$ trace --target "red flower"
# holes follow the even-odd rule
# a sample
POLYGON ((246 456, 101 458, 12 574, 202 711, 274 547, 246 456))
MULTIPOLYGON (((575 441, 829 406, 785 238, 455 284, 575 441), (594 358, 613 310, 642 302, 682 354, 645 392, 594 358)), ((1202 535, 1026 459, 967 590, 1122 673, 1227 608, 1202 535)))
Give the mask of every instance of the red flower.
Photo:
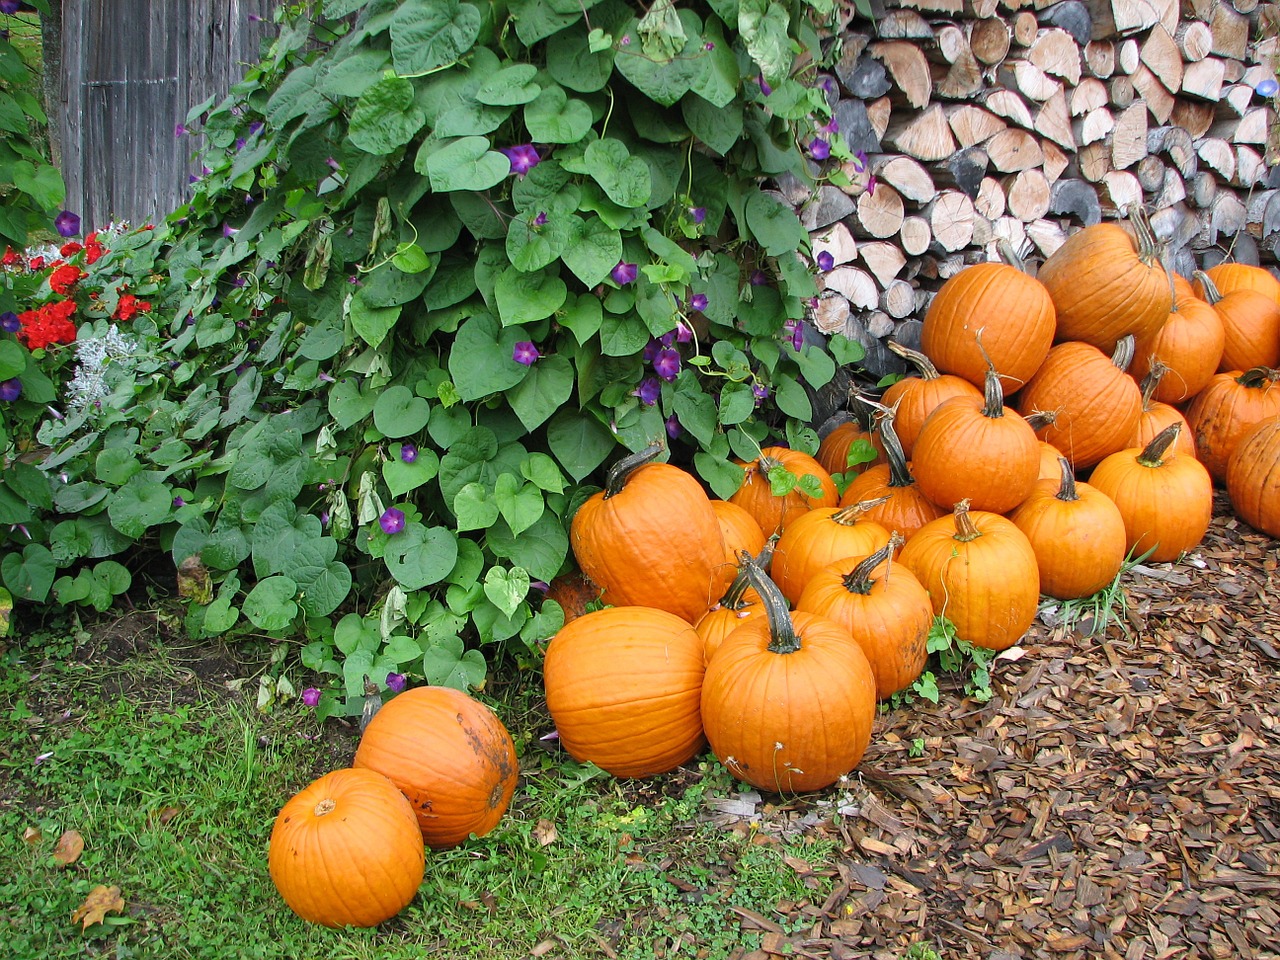
POLYGON ((75 310, 75 303, 69 299, 55 303, 45 304, 36 309, 19 314, 18 318, 22 326, 17 335, 31 350, 38 349, 54 343, 72 343, 76 337, 76 327, 69 319, 75 310))
POLYGON ((72 264, 64 264, 55 268, 49 277, 50 288, 56 293, 65 297, 70 295, 71 289, 81 278, 88 275, 72 264))
POLYGON ((117 308, 113 315, 113 320, 128 321, 132 319, 139 313, 148 313, 153 306, 147 301, 138 299, 135 295, 125 293, 120 296, 117 308))
POLYGON ((94 231, 86 236, 85 241, 85 262, 89 265, 93 264, 106 252, 103 246, 98 240, 98 232, 94 231))
POLYGON ((30 259, 28 263, 29 270, 38 271, 43 269, 45 265, 45 261, 43 257, 38 256, 30 259))
POLYGON ((81 244, 74 241, 70 241, 62 246, 59 251, 62 257, 69 257, 82 250, 83 248, 81 244))
POLYGON ((20 262, 21 256, 10 247, 6 246, 6 249, 2 259, 0 257, 0 265, 7 267, 20 262))

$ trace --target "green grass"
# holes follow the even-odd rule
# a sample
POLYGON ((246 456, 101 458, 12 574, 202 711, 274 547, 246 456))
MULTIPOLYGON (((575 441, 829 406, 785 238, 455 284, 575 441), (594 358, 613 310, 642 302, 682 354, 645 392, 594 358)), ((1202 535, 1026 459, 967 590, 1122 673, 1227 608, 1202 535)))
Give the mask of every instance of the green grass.
POLYGON ((778 911, 779 902, 822 902, 830 892, 830 879, 802 878, 782 862, 787 855, 805 859, 818 871, 831 867, 838 853, 829 840, 761 843, 752 831, 714 825, 705 815, 705 796, 737 790, 717 763, 704 763, 701 773, 628 784, 535 749, 535 691, 514 689, 498 707, 526 754, 516 800, 497 832, 451 851, 429 855, 426 878, 417 898, 399 917, 375 930, 332 931, 301 922, 283 905, 266 872, 267 841, 275 812, 290 794, 333 764, 334 737, 322 737, 308 710, 290 705, 267 717, 218 686, 202 687, 164 650, 114 664, 78 657, 69 642, 46 642, 43 651, 11 650, 0 662, 0 869, 0 957, 308 958, 513 957, 550 942, 546 957, 607 956, 602 940, 620 957, 721 956, 757 945, 756 935, 741 930, 731 906, 756 910, 788 929, 803 927, 803 917, 778 911), (120 886, 126 911, 84 931, 69 917, 97 884, 120 886), (77 863, 62 869, 50 858, 56 840, 67 828, 81 832, 86 846, 77 863), (555 825, 556 839, 544 845, 539 820, 555 825), (43 834, 37 843, 23 841, 30 826, 43 834))

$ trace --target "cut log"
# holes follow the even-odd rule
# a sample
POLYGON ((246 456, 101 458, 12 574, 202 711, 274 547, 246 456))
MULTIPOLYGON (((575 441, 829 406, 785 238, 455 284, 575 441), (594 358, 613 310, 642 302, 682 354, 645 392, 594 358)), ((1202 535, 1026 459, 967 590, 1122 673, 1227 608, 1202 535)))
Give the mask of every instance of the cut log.
POLYGON ((1042 219, 1026 225, 1026 234, 1028 239, 1043 258, 1047 258, 1057 251, 1067 239, 1067 233, 1058 222, 1048 219, 1042 219))
POLYGON ((1184 60, 1189 63, 1204 59, 1211 52, 1213 40, 1211 30, 1207 24, 1198 20, 1191 20, 1180 24, 1174 36, 1175 41, 1184 60))
POLYGON ((1045 141, 1040 145, 1045 158, 1043 168, 1047 180, 1052 184, 1058 180, 1069 164, 1070 158, 1062 149, 1050 141, 1045 141))
POLYGON ((1070 216, 1087 227, 1101 222, 1101 207, 1096 188, 1089 183, 1078 179, 1062 179, 1051 187, 1048 211, 1059 216, 1070 216))
POLYGON ((842 69, 843 60, 836 67, 836 72, 843 86, 853 97, 864 100, 872 100, 888 93, 892 84, 885 66, 879 61, 864 53, 851 62, 848 66, 842 69))
POLYGON ((868 49, 871 55, 884 64, 896 86, 905 96, 907 104, 921 110, 929 103, 932 93, 932 81, 927 60, 918 45, 905 41, 884 41, 872 44, 868 49))
POLYGON ((1157 24, 1151 30, 1141 48, 1141 61, 1159 80, 1170 95, 1176 94, 1181 88, 1183 69, 1182 54, 1173 37, 1162 24, 1157 24))
POLYGON ((1114 170, 1124 170, 1135 164, 1147 154, 1147 106, 1141 101, 1136 101, 1130 106, 1115 117, 1115 126, 1111 138, 1111 162, 1114 170))
POLYGON ((1280 231, 1280 190, 1271 189, 1263 191, 1252 198, 1247 208, 1247 223, 1258 225, 1260 237, 1266 238, 1280 231))
POLYGON ((851 153, 872 153, 881 151, 881 136, 876 130, 868 113, 867 105, 862 99, 847 98, 838 102, 832 114, 838 124, 839 132, 851 153))
POLYGON ((1104 141, 1114 128, 1114 119, 1110 110, 1106 107, 1101 107, 1092 111, 1081 120, 1076 122, 1073 128, 1078 143, 1082 145, 1104 141))
POLYGON ((1024 223, 1033 221, 1042 217, 1048 212, 1050 201, 1050 186, 1042 171, 1038 169, 1028 169, 1006 178, 1003 183, 1005 189, 1006 201, 1009 214, 1024 223))
POLYGON ((899 0, 902 6, 929 12, 950 15, 957 15, 963 12, 964 8, 963 0, 899 0))
POLYGON ((1092 76, 1104 80, 1109 78, 1113 75, 1115 68, 1115 49, 1114 44, 1111 40, 1093 39, 1084 47, 1084 61, 1087 72, 1092 76))
POLYGON ((1152 117, 1160 124, 1168 122, 1176 103, 1174 95, 1167 90, 1160 79, 1144 64, 1140 64, 1131 79, 1138 94, 1144 101, 1152 117))
POLYGON ((892 122, 885 139, 899 151, 920 160, 935 161, 945 159, 958 149, 941 104, 935 104, 928 109, 900 125, 892 122))
POLYGON ((994 220, 1003 215, 1007 212, 1005 189, 1001 181, 993 177, 985 177, 979 189, 978 195, 974 201, 975 212, 988 220, 994 220))
POLYGON ((916 302, 915 291, 911 284, 901 279, 894 279, 887 284, 879 299, 880 309, 894 319, 899 320, 905 319, 913 314, 916 302))
POLYGON ((1112 171, 1103 178, 1103 192, 1101 199, 1108 201, 1111 209, 1119 214, 1135 206, 1141 206, 1143 201, 1143 190, 1135 175, 1126 171, 1112 171))
POLYGON ((1214 170, 1222 180, 1229 181, 1234 180, 1236 173, 1236 156, 1232 145, 1225 140, 1217 137, 1206 137, 1197 144, 1196 149, 1202 164, 1214 170))
POLYGON ((954 23, 944 23, 933 26, 933 49, 926 49, 926 55, 931 61, 949 64, 953 64, 967 54, 971 53, 967 36, 961 28, 954 23))
POLYGON ((1011 40, 1011 33, 1008 24, 1000 18, 994 16, 984 19, 979 19, 969 24, 969 40, 972 53, 979 62, 986 65, 996 65, 1003 62, 1009 51, 1011 40))
POLYGON ((1250 146, 1241 144, 1234 147, 1236 158, 1236 176, 1232 184, 1238 187, 1250 189, 1264 182, 1267 171, 1264 159, 1259 151, 1250 146))
POLYGON ((1164 179, 1159 189, 1152 194, 1151 205, 1156 211, 1180 203, 1186 199, 1186 190, 1185 183, 1180 173, 1173 166, 1165 166, 1164 171, 1164 179))
MULTIPOLYGON (((1063 29, 1055 27, 1040 31, 1031 45, 1027 55, 1029 61, 1045 74, 1058 77, 1073 85, 1079 83, 1082 74, 1081 53, 1080 47, 1072 35, 1063 29)), ((1032 99, 1045 99, 1040 96, 1032 99)))
POLYGON ((1028 60, 1019 60, 1013 63, 1010 71, 1008 61, 999 71, 999 76, 1008 87, 1016 90, 1029 100, 1037 102, 1043 102, 1063 89, 1062 82, 1052 77, 1028 60))
POLYGON ((1076 146, 1065 92, 1060 92, 1044 103, 1033 122, 1035 131, 1068 150, 1074 150, 1076 146))
POLYGON ((1059 0, 1046 8, 1037 15, 1041 25, 1060 28, 1070 34, 1078 48, 1082 49, 1091 41, 1093 28, 1093 19, 1086 4, 1078 0, 1059 0))
POLYGON ((909 40, 932 39, 933 30, 928 21, 916 11, 902 8, 896 8, 887 12, 876 20, 875 24, 878 37, 884 40, 909 40))
POLYGON ((1034 126, 1031 112, 1025 100, 1014 91, 1009 89, 998 88, 989 91, 984 100, 984 104, 992 113, 1009 121, 1016 125, 1029 130, 1034 126))
POLYGON ((1033 12, 1024 10, 1017 13, 1011 18, 1011 26, 1013 43, 1024 48, 1028 47, 1034 42, 1039 28, 1039 24, 1033 12))
POLYGON ((1108 102, 1108 94, 1106 86, 1101 80, 1093 77, 1085 77, 1071 92, 1068 99, 1070 114, 1074 117, 1083 116, 1092 110, 1105 106, 1108 102))
POLYGON ((964 0, 964 12, 978 19, 987 19, 994 18, 997 14, 999 6, 998 0, 964 0))
POLYGON ((1194 176, 1198 168, 1198 159, 1192 138, 1188 131, 1178 126, 1166 126, 1148 130, 1148 152, 1166 154, 1183 177, 1188 179, 1194 176))
POLYGON ((929 221, 935 247, 946 253, 953 253, 966 247, 972 238, 974 211, 972 200, 963 192, 947 190, 940 193, 937 199, 926 207, 924 214, 929 221))
POLYGON ((1217 57, 1206 57, 1198 61, 1187 65, 1183 74, 1181 92, 1185 95, 1213 102, 1220 100, 1225 76, 1225 62, 1217 57))
POLYGON ((928 220, 921 216, 909 216, 905 218, 898 237, 901 248, 906 255, 917 258, 927 250, 932 240, 932 236, 928 220))
POLYGON ((936 82, 935 89, 937 96, 953 100, 973 98, 979 94, 983 87, 983 78, 980 64, 966 47, 960 57, 950 66, 945 75, 936 82))
POLYGON ((909 156, 885 156, 872 163, 872 170, 878 182, 887 184, 895 189, 906 200, 921 204, 933 198, 936 190, 932 177, 926 168, 909 156))
POLYGON ((1101 182, 1104 175, 1112 170, 1109 145, 1103 141, 1082 146, 1077 152, 1075 166, 1079 175, 1089 182, 1096 183, 1101 182))
POLYGON ((1175 126, 1186 130, 1193 140, 1206 135, 1214 120, 1215 112, 1212 104, 1205 103, 1179 98, 1170 117, 1170 122, 1175 126))
POLYGON ((1244 61, 1248 52, 1249 23, 1248 18, 1238 13, 1227 4, 1221 2, 1214 5, 1212 16, 1208 19, 1213 41, 1211 53, 1244 61))
POLYGON ((981 259, 985 261, 998 260, 1000 247, 1007 242, 1015 249, 1020 249, 1026 242, 1024 224, 1015 218, 1007 216, 993 222, 975 215, 974 232, 971 246, 981 248, 981 259))
POLYGON ((1137 40, 1131 38, 1122 41, 1118 47, 1117 61, 1120 72, 1126 75, 1131 75, 1137 68, 1141 61, 1141 48, 1137 40))
POLYGON ((841 266, 825 274, 825 282, 828 290, 836 292, 847 301, 848 305, 861 310, 871 309, 877 306, 879 297, 879 290, 871 274, 862 268, 851 266, 841 266))
POLYGON ((1196 174, 1190 181, 1190 200, 1197 208, 1208 209, 1214 201, 1218 192, 1218 182, 1215 176, 1209 171, 1203 171, 1196 174))
POLYGON ((1270 106, 1256 106, 1248 109, 1243 117, 1238 120, 1216 121, 1209 131, 1211 135, 1224 137, 1236 144, 1266 144, 1268 140, 1268 133, 1274 120, 1274 114, 1270 106))
POLYGON ((1165 179, 1165 173, 1168 168, 1167 164, 1154 154, 1148 154, 1134 168, 1135 175, 1144 192, 1150 194, 1159 191, 1163 186, 1165 179))
POLYGON ((875 279, 880 287, 884 288, 900 275, 906 261, 905 255, 895 243, 883 241, 869 241, 859 245, 859 257, 866 268, 875 279))
POLYGON ((885 136, 888 128, 892 111, 892 104, 890 96, 885 96, 866 104, 867 113, 871 126, 877 137, 882 140, 885 136))
POLYGON ((945 161, 935 173, 935 180, 947 180, 970 198, 977 196, 983 179, 986 175, 989 163, 988 153, 980 147, 971 147, 959 151, 945 161))
POLYGON ((1149 29, 1161 21, 1161 10, 1158 5, 1147 0, 1111 0, 1110 4, 1115 33, 1123 37, 1149 29))
POLYGON ((850 225, 856 236, 884 239, 896 235, 900 229, 904 218, 904 208, 902 199, 894 189, 887 185, 878 185, 874 191, 867 191, 858 197, 856 203, 856 216, 850 225))
POLYGON ((1224 84, 1231 84, 1243 81, 1247 68, 1242 61, 1232 58, 1224 58, 1224 84))
POLYGON ((1012 127, 994 136, 986 145, 987 154, 993 167, 1003 173, 1013 173, 1043 164, 1044 157, 1037 138, 1026 132, 1012 127))
POLYGON ((1207 247, 1217 244, 1220 238, 1230 239, 1245 230, 1247 223, 1247 211, 1242 201, 1234 192, 1227 190, 1219 190, 1208 210, 1208 216, 1201 219, 1202 227, 1201 237, 1207 247))
POLYGON ((1132 79, 1129 75, 1121 74, 1112 77, 1108 83, 1109 100, 1114 107, 1122 109, 1130 107, 1135 99, 1135 91, 1132 79))
POLYGON ((1255 90, 1250 84, 1242 82, 1237 84, 1226 85, 1221 89, 1219 103, 1237 117, 1242 117, 1254 100, 1255 90))
POLYGON ((837 293, 832 292, 820 296, 812 312, 813 325, 821 332, 829 336, 835 334, 847 335, 850 330, 851 306, 847 299, 837 293))
POLYGON ((1008 127, 1004 121, 988 110, 974 105, 965 105, 946 108, 945 113, 952 132, 961 148, 969 147, 981 143, 1008 127))
POLYGON ((831 254, 834 264, 838 266, 852 262, 858 251, 857 243, 846 224, 838 222, 822 232, 814 235, 811 242, 812 250, 815 256, 824 251, 831 254))

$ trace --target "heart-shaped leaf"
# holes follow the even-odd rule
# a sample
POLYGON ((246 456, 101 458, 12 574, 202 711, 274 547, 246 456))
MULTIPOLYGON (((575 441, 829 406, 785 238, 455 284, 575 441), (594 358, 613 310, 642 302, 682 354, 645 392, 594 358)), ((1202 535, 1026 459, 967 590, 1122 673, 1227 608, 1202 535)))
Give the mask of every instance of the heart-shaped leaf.
POLYGON ((528 593, 530 586, 530 579, 528 573, 520 567, 514 567, 509 571, 499 566, 491 567, 486 575, 484 583, 485 596, 508 617, 513 616, 528 593))
POLYGON ((388 438, 400 438, 418 433, 428 422, 430 414, 430 405, 425 399, 415 396, 407 386, 397 384, 385 389, 376 400, 373 411, 375 427, 388 438))

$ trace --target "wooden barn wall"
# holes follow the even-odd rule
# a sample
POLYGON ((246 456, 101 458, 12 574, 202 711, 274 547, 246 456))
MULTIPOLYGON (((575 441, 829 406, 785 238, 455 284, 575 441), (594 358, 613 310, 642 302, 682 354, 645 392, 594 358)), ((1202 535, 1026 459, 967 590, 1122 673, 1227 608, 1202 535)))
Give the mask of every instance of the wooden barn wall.
POLYGON ((189 173, 197 169, 190 156, 197 141, 175 137, 175 128, 193 105, 226 92, 258 58, 262 39, 275 33, 269 17, 276 0, 63 0, 62 113, 62 166, 68 189, 67 208, 81 213, 87 230, 120 219, 138 223, 163 216, 181 204, 189 173), (251 14, 266 18, 261 22, 250 21, 251 14))

